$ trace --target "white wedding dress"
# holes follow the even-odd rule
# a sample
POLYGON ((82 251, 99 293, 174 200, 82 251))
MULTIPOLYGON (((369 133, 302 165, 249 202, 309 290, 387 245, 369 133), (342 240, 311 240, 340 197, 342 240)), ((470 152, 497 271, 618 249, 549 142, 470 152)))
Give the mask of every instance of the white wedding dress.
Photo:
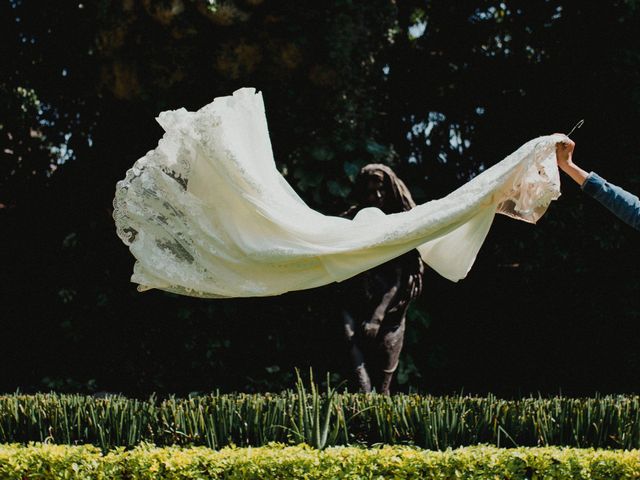
POLYGON ((466 276, 487 234, 496 212, 534 223, 545 211, 550 202, 559 196, 559 175, 555 160, 555 144, 564 139, 564 135, 543 136, 532 140, 446 197, 419 205, 407 212, 386 215, 377 208, 365 208, 352 220, 322 214, 308 207, 278 171, 273 158, 262 96, 252 88, 241 88, 229 96, 219 97, 193 113, 183 108, 161 112, 156 119, 166 132, 157 147, 138 160, 117 185, 114 203, 114 217, 118 233, 136 259, 131 280, 139 285, 138 290, 158 289, 198 297, 235 297, 266 296, 315 287, 343 280, 416 248, 426 263, 444 277, 456 281, 466 276))

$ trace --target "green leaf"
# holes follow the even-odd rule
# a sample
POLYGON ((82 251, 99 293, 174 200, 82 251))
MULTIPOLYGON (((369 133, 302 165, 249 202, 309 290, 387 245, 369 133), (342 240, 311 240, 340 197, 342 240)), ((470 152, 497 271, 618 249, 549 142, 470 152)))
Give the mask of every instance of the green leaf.
POLYGON ((322 161, 331 161, 334 157, 334 152, 326 147, 313 147, 311 150, 311 155, 315 160, 322 161))
POLYGON ((357 164, 352 162, 346 161, 343 166, 344 171, 346 175, 350 178, 350 180, 354 181, 358 174, 359 174, 360 168, 357 164))
POLYGON ((330 193, 334 196, 344 198, 348 196, 351 190, 349 186, 345 185, 340 182, 333 180, 327 181, 327 186, 330 193))

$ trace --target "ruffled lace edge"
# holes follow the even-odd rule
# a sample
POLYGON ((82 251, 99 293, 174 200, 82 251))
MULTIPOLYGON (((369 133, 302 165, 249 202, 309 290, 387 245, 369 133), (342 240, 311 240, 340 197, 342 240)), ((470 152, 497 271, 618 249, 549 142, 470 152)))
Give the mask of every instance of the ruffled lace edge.
POLYGON ((225 109, 252 108, 257 107, 264 111, 264 105, 261 92, 252 87, 244 87, 234 91, 232 95, 217 97, 211 102, 194 112, 182 108, 163 111, 158 114, 156 120, 165 131, 156 148, 149 151, 135 162, 125 173, 125 178, 117 182, 113 202, 113 217, 118 237, 129 247, 134 242, 137 231, 132 227, 126 208, 127 191, 130 185, 142 172, 146 167, 160 167, 164 172, 183 184, 186 190, 191 169, 191 165, 186 158, 173 155, 169 148, 172 141, 179 144, 186 138, 193 138, 193 133, 200 131, 198 120, 204 115, 211 121, 207 123, 208 128, 220 126, 225 109), (251 108, 247 106, 247 102, 252 102, 251 108))
POLYGON ((555 157, 555 145, 566 137, 561 134, 557 134, 537 141, 534 145, 531 160, 518 169, 513 178, 502 191, 501 197, 497 204, 496 212, 520 220, 530 223, 536 223, 544 214, 552 201, 560 197, 560 176, 555 157))

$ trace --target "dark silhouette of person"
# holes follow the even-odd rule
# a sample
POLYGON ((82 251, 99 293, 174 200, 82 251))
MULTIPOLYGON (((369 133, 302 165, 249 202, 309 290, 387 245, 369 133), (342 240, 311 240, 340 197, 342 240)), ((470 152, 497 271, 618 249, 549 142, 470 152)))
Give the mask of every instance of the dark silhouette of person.
MULTIPOLYGON (((374 387, 380 393, 389 394, 394 373, 397 369, 404 338, 407 311, 411 301, 421 294, 425 266, 417 250, 413 250, 403 255, 344 281, 339 284, 341 315, 354 375, 360 392, 371 392, 374 387)), ((353 192, 354 205, 340 216, 353 218, 360 209, 368 207, 377 207, 386 214, 397 213, 411 209, 415 204, 407 187, 388 166, 380 164, 369 164, 362 168, 356 180, 353 192)))

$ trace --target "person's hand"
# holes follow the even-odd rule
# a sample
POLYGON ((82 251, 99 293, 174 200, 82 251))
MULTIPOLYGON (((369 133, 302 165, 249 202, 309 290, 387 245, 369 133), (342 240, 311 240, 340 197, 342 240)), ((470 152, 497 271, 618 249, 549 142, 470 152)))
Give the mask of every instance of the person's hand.
POLYGON ((573 179, 577 184, 582 185, 588 176, 588 173, 573 162, 573 154, 575 147, 575 142, 570 139, 564 134, 564 139, 556 144, 556 158, 558 167, 573 179))
POLYGON ((563 141, 556 143, 556 158, 558 165, 562 170, 566 171, 569 166, 571 165, 573 152, 575 148, 575 143, 567 137, 563 141))

